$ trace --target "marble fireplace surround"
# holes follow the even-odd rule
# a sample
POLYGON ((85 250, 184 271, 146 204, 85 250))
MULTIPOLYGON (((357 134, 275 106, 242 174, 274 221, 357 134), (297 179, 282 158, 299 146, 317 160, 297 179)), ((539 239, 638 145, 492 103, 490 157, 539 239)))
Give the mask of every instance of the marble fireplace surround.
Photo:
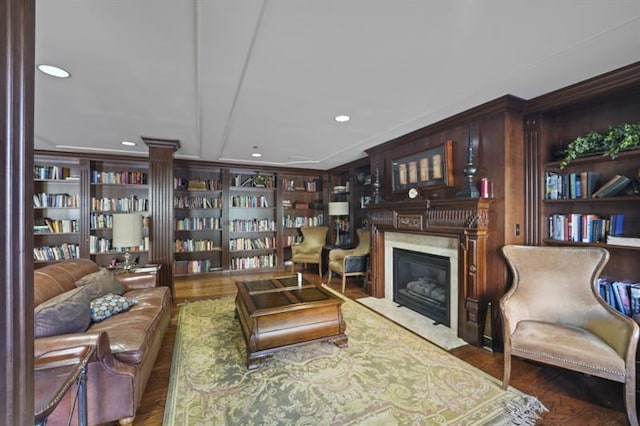
POLYGON ((431 235, 410 234, 406 233, 387 232, 385 235, 384 245, 385 273, 385 299, 393 301, 393 287, 394 283, 393 258, 393 248, 398 248, 416 252, 437 255, 449 258, 450 264, 450 292, 449 296, 450 328, 454 330, 458 330, 458 257, 457 238, 444 237, 431 235))
POLYGON ((371 296, 378 298, 393 298, 393 271, 392 246, 399 246, 411 250, 443 255, 451 258, 452 305, 457 304, 451 311, 451 328, 457 331, 457 335, 465 341, 476 346, 482 346, 485 321, 489 299, 487 295, 486 266, 489 208, 491 201, 487 199, 438 199, 431 200, 404 201, 367 205, 367 213, 371 226, 372 238, 371 261, 372 276, 369 288, 371 296))

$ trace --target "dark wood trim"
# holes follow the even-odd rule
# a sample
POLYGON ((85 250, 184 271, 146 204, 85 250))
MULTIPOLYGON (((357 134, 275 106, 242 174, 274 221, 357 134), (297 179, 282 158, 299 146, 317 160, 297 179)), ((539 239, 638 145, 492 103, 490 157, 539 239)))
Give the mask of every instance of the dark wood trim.
POLYGON ((638 90, 640 83, 640 61, 632 64, 557 90, 526 101, 525 114, 547 112, 552 110, 566 108, 572 105, 584 102, 594 103, 600 97, 610 97, 615 94, 622 94, 629 89, 638 90))
POLYGON ((181 146, 179 140, 173 139, 166 139, 146 137, 140 137, 143 141, 149 148, 154 147, 154 148, 169 149, 173 152, 179 150, 181 146))
POLYGON ((449 130, 453 127, 460 126, 466 126, 470 121, 475 120, 481 117, 487 117, 496 114, 503 114, 507 111, 515 111, 519 113, 524 109, 525 100, 511 95, 505 95, 447 118, 435 123, 370 148, 364 151, 370 156, 381 151, 386 151, 399 144, 426 137, 433 134, 449 130))
POLYGON ((35 34, 35 0, 8 0, 1 3, 0 19, 2 52, 0 62, 3 77, 0 113, 3 117, 0 132, 6 139, 2 146, 3 152, 0 168, 4 194, 4 207, 0 216, 2 220, 1 245, 0 254, 4 260, 0 290, 0 310, 3 318, 0 322, 0 358, 3 364, 0 368, 0 425, 25 425, 34 423, 34 404, 33 341, 34 337, 33 304, 33 239, 32 235, 33 215, 33 157, 35 34))

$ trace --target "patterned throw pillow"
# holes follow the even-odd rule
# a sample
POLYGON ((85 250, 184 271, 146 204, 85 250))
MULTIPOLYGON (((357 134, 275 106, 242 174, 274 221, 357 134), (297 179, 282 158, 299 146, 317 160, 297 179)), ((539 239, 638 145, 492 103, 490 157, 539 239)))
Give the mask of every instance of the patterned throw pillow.
POLYGON ((137 300, 133 298, 128 298, 114 294, 108 294, 91 301, 90 306, 91 318, 93 322, 99 322, 128 309, 137 303, 137 300))

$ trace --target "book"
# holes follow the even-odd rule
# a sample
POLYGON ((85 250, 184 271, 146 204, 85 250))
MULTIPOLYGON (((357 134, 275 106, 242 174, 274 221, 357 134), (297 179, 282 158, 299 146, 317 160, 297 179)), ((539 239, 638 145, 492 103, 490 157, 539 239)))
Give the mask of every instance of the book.
POLYGON ((631 308, 629 291, 630 283, 615 281, 612 285, 616 299, 616 301, 619 307, 618 309, 624 314, 631 317, 631 308))
POLYGON ((640 237, 623 236, 609 235, 607 237, 607 244, 626 246, 640 247, 640 237))
POLYGON ((597 190, 593 193, 592 198, 601 198, 610 197, 616 195, 630 183, 631 179, 623 175, 617 175, 613 177, 597 190))

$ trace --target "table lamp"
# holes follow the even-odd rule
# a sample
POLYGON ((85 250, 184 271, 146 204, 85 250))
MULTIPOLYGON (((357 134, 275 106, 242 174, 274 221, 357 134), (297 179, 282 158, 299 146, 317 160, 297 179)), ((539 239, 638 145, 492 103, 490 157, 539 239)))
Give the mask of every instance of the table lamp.
POLYGON ((124 261, 121 269, 125 272, 129 272, 137 266, 134 262, 131 262, 131 255, 129 251, 130 247, 140 247, 143 235, 142 230, 142 215, 139 213, 114 213, 112 219, 112 225, 113 237, 112 244, 114 248, 125 248, 124 261))
MULTIPOLYGON (((328 211, 330 216, 349 216, 349 202, 329 202, 328 211)), ((335 244, 339 246, 339 230, 340 232, 339 226, 338 219, 336 219, 336 237, 335 244)))

